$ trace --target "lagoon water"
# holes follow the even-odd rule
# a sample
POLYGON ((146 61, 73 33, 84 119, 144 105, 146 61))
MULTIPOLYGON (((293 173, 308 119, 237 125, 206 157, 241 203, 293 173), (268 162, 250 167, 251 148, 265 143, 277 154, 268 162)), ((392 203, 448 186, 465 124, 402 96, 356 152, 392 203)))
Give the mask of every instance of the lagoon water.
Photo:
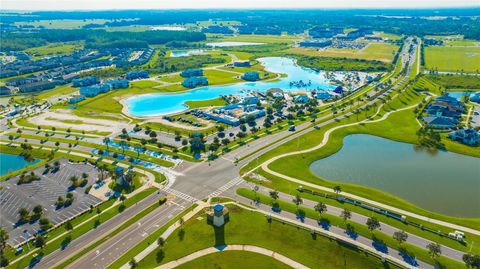
MULTIPOLYGON (((134 96, 123 100, 128 107, 128 112, 135 116, 155 116, 168 114, 181 111, 186 109, 185 101, 192 101, 207 100, 217 98, 222 95, 235 94, 239 94, 245 91, 253 90, 258 91, 265 91, 271 88, 280 88, 287 91, 292 90, 299 90, 295 87, 290 87, 289 83, 292 81, 297 81, 301 80, 307 84, 310 80, 312 83, 309 89, 316 89, 331 90, 335 88, 325 76, 325 72, 319 72, 296 65, 293 59, 281 57, 265 57, 257 59, 270 72, 287 74, 287 76, 276 81, 270 82, 251 82, 237 83, 229 85, 215 86, 209 86, 198 88, 180 93, 169 94, 159 93, 134 96)), ((345 74, 337 73, 338 79, 345 74)))
POLYGON ((203 54, 204 50, 180 50, 176 51, 171 51, 170 56, 171 57, 183 57, 187 56, 203 54))
POLYGON ((21 169, 25 167, 36 163, 40 161, 39 160, 35 160, 32 162, 27 162, 22 156, 10 154, 2 153, 0 153, 0 176, 21 169))
POLYGON ((151 30, 155 30, 172 31, 185 31, 186 29, 186 28, 178 26, 153 26, 152 25, 151 30))
POLYGON ((348 136, 344 140, 344 144, 340 151, 328 157, 318 160, 311 164, 310 169, 317 176, 330 180, 351 183, 376 188, 382 190, 402 198, 428 210, 453 216, 468 217, 480 217, 480 159, 449 152, 439 152, 435 156, 423 151, 415 151, 413 145, 394 141, 370 135, 357 134, 348 136))

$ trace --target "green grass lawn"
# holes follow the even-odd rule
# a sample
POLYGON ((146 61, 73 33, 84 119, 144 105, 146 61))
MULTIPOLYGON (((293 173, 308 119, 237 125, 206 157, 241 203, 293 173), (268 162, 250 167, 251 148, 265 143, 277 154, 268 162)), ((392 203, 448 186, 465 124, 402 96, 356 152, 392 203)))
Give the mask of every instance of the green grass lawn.
POLYGON ((425 68, 431 70, 445 71, 464 72, 480 72, 480 47, 453 47, 435 46, 425 47, 425 68))
POLYGON ((299 54, 309 56, 331 57, 336 58, 362 59, 365 60, 376 60, 384 62, 391 63, 395 54, 399 48, 399 46, 393 44, 385 43, 371 43, 363 49, 359 50, 355 49, 341 49, 329 48, 322 50, 313 49, 309 48, 297 47, 288 49, 285 51, 286 53, 299 54))
POLYGON ((297 41, 301 40, 301 37, 292 35, 239 35, 235 36, 226 36, 219 39, 213 40, 216 42, 247 42, 268 43, 293 43, 297 41))
MULTIPOLYGON (((332 133, 328 144, 319 150, 300 155, 296 155, 285 157, 270 164, 269 168, 286 175, 317 184, 329 187, 337 185, 341 185, 344 191, 368 198, 427 216, 471 227, 478 227, 480 219, 470 219, 451 217, 427 211, 416 206, 402 199, 378 190, 357 185, 329 181, 315 176, 308 168, 312 162, 330 155, 336 152, 341 148, 343 141, 343 137, 350 134, 363 133, 370 134, 397 141, 409 143, 417 143, 416 131, 420 128, 415 120, 415 115, 412 109, 391 114, 387 120, 376 123, 354 126, 337 130, 332 133), (287 167, 285 163, 289 164, 287 167)), ((356 121, 355 116, 352 116, 348 119, 343 119, 338 123, 332 123, 324 127, 318 131, 313 131, 306 134, 297 139, 290 141, 263 155, 258 158, 258 163, 260 163, 282 153, 311 148, 317 145, 323 136, 324 131, 336 125, 356 121)), ((393 100, 384 108, 389 109, 400 108, 420 101, 423 97, 412 90, 408 90, 402 97, 393 100)), ((442 142, 444 143, 447 150, 479 157, 480 155, 478 148, 469 147, 443 138, 442 142)), ((257 165, 256 159, 244 167, 241 171, 248 171, 257 165)))
POLYGON ((268 223, 263 215, 255 212, 251 212, 235 206, 228 206, 230 213, 230 221, 222 228, 215 229, 206 223, 205 213, 200 213, 183 224, 182 228, 174 232, 166 241, 163 260, 157 258, 158 249, 139 262, 139 268, 153 268, 159 265, 192 253, 198 250, 218 245, 231 244, 247 244, 266 248, 279 253, 312 268, 396 268, 396 266, 390 264, 386 267, 377 258, 367 255, 336 242, 320 236, 312 236, 309 231, 298 229, 292 226, 276 222, 268 223))
POLYGON ((181 82, 185 79, 179 75, 171 75, 169 76, 163 76, 158 78, 158 80, 166 82, 173 83, 181 82))
MULTIPOLYGON (((340 216, 335 215, 325 212, 321 215, 312 208, 303 206, 298 207, 294 204, 292 202, 280 200, 276 200, 276 206, 285 211, 304 216, 311 219, 321 219, 328 222, 330 225, 339 227, 345 230, 347 228, 347 224, 340 216)), ((368 229, 365 223, 358 223, 350 220, 348 223, 353 226, 353 230, 360 235, 383 243, 395 249, 398 249, 398 242, 391 236, 380 231, 376 231, 373 233, 368 229)), ((426 249, 407 243, 402 246, 405 250, 408 253, 427 263, 433 263, 426 249)), ((237 190, 237 193, 250 199, 257 199, 261 203, 268 205, 272 204, 272 200, 269 196, 257 193, 249 189, 242 188, 237 190)), ((467 268, 463 264, 454 260, 442 256, 438 261, 440 262, 441 268, 467 268)))
POLYGON ((54 55, 59 55, 72 53, 74 51, 79 50, 83 48, 83 44, 79 42, 72 42, 68 43, 50 43, 47 45, 36 47, 30 48, 24 51, 27 53, 33 56, 34 59, 42 58, 42 57, 54 55))
POLYGON ((245 268, 268 269, 276 268, 281 269, 286 269, 290 267, 279 261, 271 257, 247 251, 222 251, 224 252, 219 252, 200 257, 177 267, 179 269, 201 269, 220 268, 241 269, 245 268))
POLYGON ((217 106, 223 106, 227 104, 226 101, 221 98, 216 98, 214 99, 198 101, 186 101, 185 104, 191 109, 204 107, 217 106))
POLYGON ((220 71, 222 70, 205 70, 204 73, 204 77, 205 75, 208 79, 208 84, 211 85, 218 85, 235 83, 237 82, 241 82, 241 79, 237 78, 237 77, 241 75, 235 73, 220 71))
POLYGON ((15 25, 30 25, 36 27, 40 27, 40 26, 44 27, 48 29, 79 29, 85 25, 90 24, 103 24, 111 20, 99 19, 84 19, 80 20, 70 19, 59 19, 57 20, 40 20, 28 22, 15 22, 15 25))

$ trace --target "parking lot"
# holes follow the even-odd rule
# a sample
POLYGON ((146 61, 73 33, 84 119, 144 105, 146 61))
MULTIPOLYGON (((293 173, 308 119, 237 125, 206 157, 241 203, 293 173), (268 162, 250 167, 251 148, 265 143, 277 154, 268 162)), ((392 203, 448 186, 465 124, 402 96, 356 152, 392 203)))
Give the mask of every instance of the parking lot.
MULTIPOLYGON (((55 172, 51 171, 43 175, 45 168, 42 166, 31 171, 40 176, 40 180, 18 185, 19 176, 14 177, 6 181, 0 182, 0 225, 9 232, 9 244, 15 246, 24 242, 26 237, 35 235, 39 229, 38 222, 19 225, 16 224, 19 219, 19 208, 25 208, 30 211, 37 205, 41 205, 44 210, 43 217, 48 218, 53 225, 60 223, 81 213, 89 209, 91 205, 96 205, 102 201, 98 198, 84 192, 86 187, 94 183, 97 179, 99 174, 95 167, 89 164, 77 163, 69 163, 67 159, 60 159, 60 169, 55 172), (59 196, 65 198, 68 191, 72 192, 74 196, 74 201, 70 206, 57 209, 55 204, 59 196), (72 188, 71 185, 70 177, 77 176, 81 181, 83 172, 88 175, 88 183, 83 187, 72 188)), ((53 166, 53 161, 49 166, 53 166)))

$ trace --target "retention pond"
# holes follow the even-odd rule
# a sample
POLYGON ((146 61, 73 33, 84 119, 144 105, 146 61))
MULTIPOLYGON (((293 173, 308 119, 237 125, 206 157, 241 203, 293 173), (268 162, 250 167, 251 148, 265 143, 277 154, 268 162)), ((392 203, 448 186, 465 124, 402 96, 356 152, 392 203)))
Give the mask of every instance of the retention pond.
POLYGON ((348 136, 344 140, 344 145, 338 152, 328 157, 318 160, 311 164, 310 169, 317 176, 330 180, 356 184, 376 188, 402 198, 428 210, 448 215, 462 217, 480 217, 480 159, 455 153, 439 151, 436 155, 422 151, 415 150, 413 145, 394 141, 374 136, 357 134, 348 136))

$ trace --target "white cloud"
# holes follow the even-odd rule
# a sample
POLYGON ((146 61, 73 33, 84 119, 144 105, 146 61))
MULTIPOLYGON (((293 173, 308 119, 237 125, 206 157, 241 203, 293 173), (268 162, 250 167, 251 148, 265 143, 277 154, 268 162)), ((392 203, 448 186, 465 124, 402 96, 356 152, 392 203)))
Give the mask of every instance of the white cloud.
POLYGON ((252 8, 265 8, 269 9, 276 8, 370 8, 374 7, 383 8, 390 8, 407 7, 412 8, 435 7, 476 6, 480 5, 478 0, 458 0, 454 1, 448 0, 344 0, 340 1, 324 0, 221 0, 175 0, 177 1, 165 0, 0 0, 0 8, 6 10, 100 10, 123 9, 208 9, 214 8, 219 9, 252 8))

